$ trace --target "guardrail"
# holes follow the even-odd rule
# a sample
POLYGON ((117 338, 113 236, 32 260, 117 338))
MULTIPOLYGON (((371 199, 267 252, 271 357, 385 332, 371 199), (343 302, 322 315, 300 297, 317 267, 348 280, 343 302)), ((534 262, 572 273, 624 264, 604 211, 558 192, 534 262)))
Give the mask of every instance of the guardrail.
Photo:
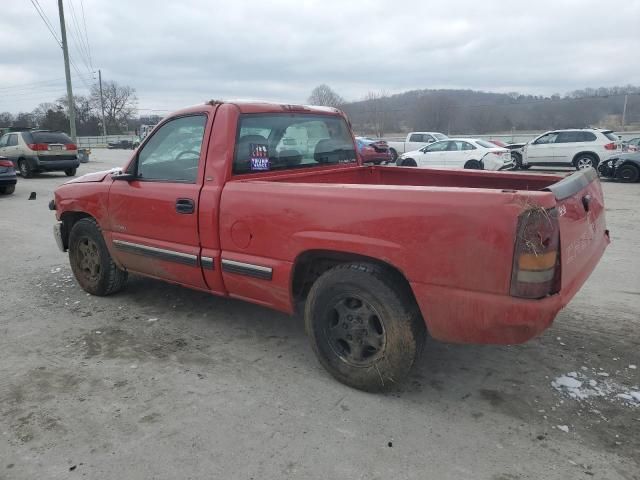
POLYGON ((110 135, 106 136, 81 136, 77 137, 77 145, 81 148, 94 148, 107 147, 108 143, 113 142, 117 142, 122 140, 126 140, 133 141, 138 139, 138 137, 134 135, 110 135))

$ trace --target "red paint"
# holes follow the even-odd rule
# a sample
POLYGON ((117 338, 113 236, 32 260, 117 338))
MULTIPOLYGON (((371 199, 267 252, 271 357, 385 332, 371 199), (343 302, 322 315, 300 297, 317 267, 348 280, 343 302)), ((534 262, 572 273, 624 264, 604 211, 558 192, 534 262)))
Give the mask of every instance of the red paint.
MULTIPOLYGON (((279 104, 224 104, 188 108, 169 118, 194 112, 208 115, 196 184, 113 180, 111 174, 90 174, 63 185, 55 191, 58 220, 67 212, 84 212, 96 218, 102 228, 112 254, 120 266, 143 274, 222 295, 239 298, 287 312, 293 312, 292 279, 296 260, 307 251, 326 251, 350 253, 384 261, 401 272, 409 282, 431 335, 445 341, 483 343, 520 343, 548 328, 558 311, 569 302, 598 262, 607 244, 602 191, 597 179, 573 196, 560 202, 545 188, 563 178, 558 176, 467 170, 440 170, 352 165, 328 165, 289 171, 259 172, 233 177, 231 171, 239 113, 293 113, 279 104), (539 300, 525 300, 509 296, 518 215, 531 206, 560 209, 561 288, 558 294, 539 300), (139 256, 114 248, 114 239, 214 259, 214 269, 139 256), (272 280, 254 278, 222 271, 222 259, 272 268, 272 280), (197 211, 191 215, 176 214, 174 206, 177 198, 193 198, 197 211), (585 213, 581 197, 591 195, 590 212, 585 213)), ((312 109, 313 113, 335 115, 339 112, 312 109)))

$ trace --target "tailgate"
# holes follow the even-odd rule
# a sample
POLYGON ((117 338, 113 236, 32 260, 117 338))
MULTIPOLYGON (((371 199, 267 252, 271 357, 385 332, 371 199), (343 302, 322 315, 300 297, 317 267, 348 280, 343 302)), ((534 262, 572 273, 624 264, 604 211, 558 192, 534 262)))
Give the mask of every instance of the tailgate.
POLYGON ((595 266, 602 255, 609 241, 609 233, 606 229, 603 193, 598 177, 594 169, 591 168, 579 171, 548 187, 547 190, 551 191, 556 197, 560 236, 561 291, 572 295, 579 289, 595 266))

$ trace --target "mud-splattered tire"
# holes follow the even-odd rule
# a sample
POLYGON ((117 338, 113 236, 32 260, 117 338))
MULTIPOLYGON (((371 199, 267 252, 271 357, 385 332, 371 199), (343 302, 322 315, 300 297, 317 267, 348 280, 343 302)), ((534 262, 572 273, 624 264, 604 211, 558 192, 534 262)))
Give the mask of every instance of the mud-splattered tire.
POLYGON ((319 277, 310 290, 305 307, 305 326, 315 352, 320 362, 329 373, 342 383, 358 389, 373 392, 392 388, 401 382, 410 370, 423 347, 426 330, 422 318, 411 294, 401 278, 394 272, 369 263, 348 263, 332 268, 319 277))
POLYGON ((127 272, 119 269, 114 262, 107 248, 100 228, 94 218, 83 218, 75 223, 71 230, 69 238, 69 259, 72 270, 77 281, 84 290, 92 295, 103 296, 109 295, 123 289, 127 279, 127 272))

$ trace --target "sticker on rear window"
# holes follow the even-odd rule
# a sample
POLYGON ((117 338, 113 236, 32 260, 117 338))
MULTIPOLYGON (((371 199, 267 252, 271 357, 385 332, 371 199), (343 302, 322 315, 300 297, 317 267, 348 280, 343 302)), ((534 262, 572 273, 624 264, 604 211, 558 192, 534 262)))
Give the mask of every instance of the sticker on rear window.
POLYGON ((264 144, 250 144, 251 153, 250 162, 250 169, 253 171, 265 171, 270 169, 270 164, 268 154, 268 146, 264 144))

